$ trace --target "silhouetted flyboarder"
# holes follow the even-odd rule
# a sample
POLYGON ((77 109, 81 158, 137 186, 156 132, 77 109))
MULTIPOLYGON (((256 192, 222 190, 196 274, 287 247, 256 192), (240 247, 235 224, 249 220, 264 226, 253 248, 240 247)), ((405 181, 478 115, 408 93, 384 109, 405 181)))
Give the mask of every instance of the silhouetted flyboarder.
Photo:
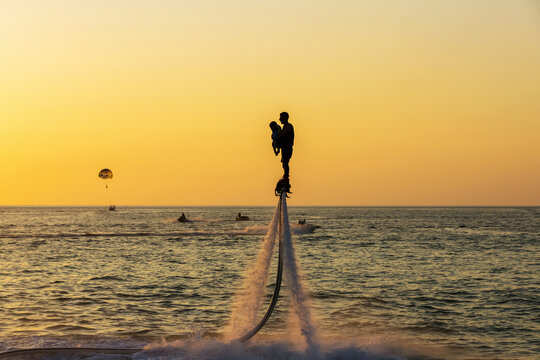
POLYGON ((289 118, 289 114, 286 112, 281 112, 279 120, 283 125, 282 129, 278 135, 278 143, 281 150, 282 157, 281 160, 283 166, 284 172, 283 180, 289 180, 289 162, 292 155, 294 142, 294 129, 292 125, 288 122, 289 118))

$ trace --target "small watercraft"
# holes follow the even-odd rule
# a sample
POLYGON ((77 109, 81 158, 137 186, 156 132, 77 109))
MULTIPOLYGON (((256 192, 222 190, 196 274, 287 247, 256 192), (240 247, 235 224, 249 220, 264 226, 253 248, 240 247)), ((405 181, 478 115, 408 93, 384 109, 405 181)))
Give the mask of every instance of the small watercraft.
POLYGON ((248 221, 251 219, 247 216, 243 215, 240 214, 242 213, 238 213, 237 217, 234 219, 237 221, 248 221))
POLYGON ((314 231, 316 229, 321 228, 320 226, 307 223, 305 219, 298 221, 298 224, 295 224, 291 225, 291 227, 294 233, 299 234, 306 233, 310 233, 314 231))
POLYGON ((192 222, 191 220, 187 219, 184 213, 182 212, 181 216, 176 220, 179 222, 185 223, 188 222, 192 222))

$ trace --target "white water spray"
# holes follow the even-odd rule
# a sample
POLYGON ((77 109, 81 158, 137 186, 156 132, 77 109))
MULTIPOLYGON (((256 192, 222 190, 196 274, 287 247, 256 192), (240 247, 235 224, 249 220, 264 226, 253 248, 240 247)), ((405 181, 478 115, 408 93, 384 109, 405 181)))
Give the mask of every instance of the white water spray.
MULTIPOLYGON (((281 244, 280 257, 283 261, 287 283, 291 293, 290 323, 294 324, 291 335, 300 335, 302 343, 306 349, 306 353, 311 354, 314 358, 320 356, 320 347, 308 302, 308 298, 301 279, 299 265, 293 245, 291 229, 288 219, 288 213, 286 201, 286 196, 282 195, 268 231, 254 266, 248 271, 243 284, 242 291, 236 299, 228 328, 225 333, 227 339, 243 339, 246 334, 248 339, 264 326, 264 317, 256 328, 256 315, 264 297, 265 285, 268 277, 269 267, 278 229, 281 244)), ((273 299, 273 304, 265 316, 266 319, 271 313, 279 292, 279 287, 277 283, 273 299)))
POLYGON ((291 231, 288 219, 288 212, 286 204, 286 197, 282 196, 282 211, 281 215, 282 229, 282 242, 284 253, 284 261, 287 284, 290 290, 292 306, 290 313, 294 315, 297 321, 297 327, 294 331, 299 331, 304 338, 307 346, 307 352, 314 355, 320 353, 320 347, 316 331, 311 314, 307 295, 302 284, 299 268, 299 263, 297 259, 293 245, 291 231))
POLYGON ((257 312, 263 302, 265 295, 266 282, 268 278, 269 269, 276 238, 280 215, 278 206, 276 210, 270 226, 261 246, 260 250, 254 265, 249 269, 247 274, 244 279, 241 292, 235 296, 230 322, 225 332, 226 339, 232 339, 242 335, 254 327, 258 319, 256 318, 257 312))

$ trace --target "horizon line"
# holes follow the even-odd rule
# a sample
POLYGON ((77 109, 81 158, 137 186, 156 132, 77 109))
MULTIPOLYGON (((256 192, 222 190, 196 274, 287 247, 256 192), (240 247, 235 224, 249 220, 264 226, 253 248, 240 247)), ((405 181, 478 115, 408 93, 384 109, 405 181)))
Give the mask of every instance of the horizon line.
MULTIPOLYGON (((472 207, 476 208, 487 207, 540 207, 540 205, 289 205, 289 207, 380 207, 385 208, 408 207, 413 208, 432 207, 436 208, 439 207, 472 207)), ((244 205, 172 205, 158 205, 155 204, 151 205, 113 205, 116 207, 124 207, 128 208, 133 207, 168 207, 172 208, 177 207, 273 207, 275 204, 261 205, 246 204, 244 205)), ((112 206, 103 204, 97 205, 56 205, 46 204, 44 205, 0 205, 0 208, 13 207, 107 207, 112 206)))

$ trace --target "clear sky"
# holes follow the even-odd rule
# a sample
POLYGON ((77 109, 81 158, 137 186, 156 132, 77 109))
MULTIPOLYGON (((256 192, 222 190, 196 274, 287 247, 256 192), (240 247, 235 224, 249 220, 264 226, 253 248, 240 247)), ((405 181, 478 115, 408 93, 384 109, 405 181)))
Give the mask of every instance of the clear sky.
POLYGON ((394 1, 322 0, 181 0, 0 1, 0 205, 267 205, 274 204, 273 188, 283 169, 272 151, 268 123, 287 110, 297 133, 291 165, 292 205, 540 205, 540 2, 532 0, 439 0, 394 1), (108 191, 97 175, 101 168, 111 168, 115 174, 108 191))

